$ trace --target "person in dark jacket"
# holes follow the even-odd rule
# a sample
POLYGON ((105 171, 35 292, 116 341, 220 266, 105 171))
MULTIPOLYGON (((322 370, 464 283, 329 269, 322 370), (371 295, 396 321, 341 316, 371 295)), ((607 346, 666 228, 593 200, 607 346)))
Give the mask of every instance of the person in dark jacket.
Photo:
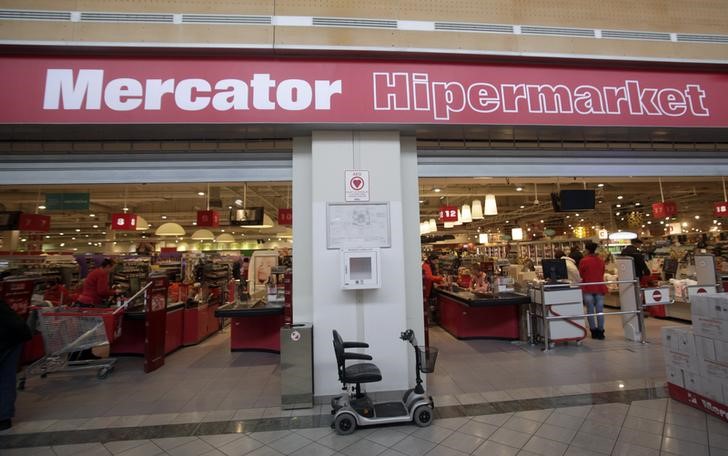
POLYGON ((17 371, 19 360, 24 342, 32 339, 32 332, 23 319, 1 299, 0 302, 0 431, 8 429, 12 426, 12 419, 15 413, 17 371))
POLYGON ((631 244, 623 249, 622 248, 621 255, 629 256, 634 259, 635 271, 636 277, 640 282, 641 287, 648 286, 644 283, 651 274, 651 271, 645 261, 643 253, 639 250, 643 244, 642 240, 638 238, 631 239, 631 244))
POLYGON ((583 254, 580 250, 578 246, 575 246, 571 247, 570 252, 568 256, 574 260, 576 264, 577 268, 578 267, 580 262, 584 255, 583 254))

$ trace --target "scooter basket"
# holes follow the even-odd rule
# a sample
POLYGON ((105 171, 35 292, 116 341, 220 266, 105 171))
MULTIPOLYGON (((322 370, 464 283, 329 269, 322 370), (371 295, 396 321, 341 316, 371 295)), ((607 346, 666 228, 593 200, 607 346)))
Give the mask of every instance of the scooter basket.
POLYGON ((420 371, 423 373, 430 373, 434 372, 436 361, 438 354, 438 349, 433 347, 417 346, 418 355, 420 359, 420 371))

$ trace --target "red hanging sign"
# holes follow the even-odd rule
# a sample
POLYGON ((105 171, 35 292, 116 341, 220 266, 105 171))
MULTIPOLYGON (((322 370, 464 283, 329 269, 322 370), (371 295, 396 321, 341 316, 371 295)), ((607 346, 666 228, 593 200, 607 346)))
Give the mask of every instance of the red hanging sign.
POLYGON ((439 215, 440 221, 447 222, 458 222, 458 208, 455 206, 442 206, 439 210, 439 215))
POLYGON ((136 230, 137 215, 132 213, 116 213, 111 215, 111 230, 132 231, 136 230))
POLYGON ((219 227, 219 212, 212 210, 197 211, 197 226, 208 227, 219 227))
POLYGON ((728 201, 724 201, 726 202, 718 202, 714 203, 713 214, 714 217, 728 217, 728 201))
POLYGON ((292 225, 292 208, 279 208, 278 211, 278 224, 281 225, 292 225))
POLYGON ((21 231, 42 232, 48 232, 50 228, 50 217, 44 215, 24 213, 21 213, 19 217, 19 228, 21 231))
POLYGON ((664 202, 658 202, 652 204, 652 211, 653 217, 658 218, 664 218, 671 217, 677 214, 677 203, 670 201, 666 201, 664 202))

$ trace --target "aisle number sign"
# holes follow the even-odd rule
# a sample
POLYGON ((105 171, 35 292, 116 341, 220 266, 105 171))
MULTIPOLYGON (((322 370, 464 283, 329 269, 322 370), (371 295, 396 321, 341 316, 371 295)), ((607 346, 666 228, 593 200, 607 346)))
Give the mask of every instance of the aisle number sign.
POLYGON ((713 216, 718 217, 728 217, 728 202, 716 202, 715 204, 714 202, 713 216))
POLYGON ((439 210, 439 217, 441 221, 446 222, 458 222, 458 208, 455 206, 442 206, 439 210))
POLYGON ((345 199, 346 202, 366 202, 370 200, 369 191, 369 172, 365 170, 345 170, 345 177, 346 182, 345 199))
POLYGON ((136 230, 136 214, 128 213, 115 213, 111 215, 111 230, 128 231, 132 231, 136 230))

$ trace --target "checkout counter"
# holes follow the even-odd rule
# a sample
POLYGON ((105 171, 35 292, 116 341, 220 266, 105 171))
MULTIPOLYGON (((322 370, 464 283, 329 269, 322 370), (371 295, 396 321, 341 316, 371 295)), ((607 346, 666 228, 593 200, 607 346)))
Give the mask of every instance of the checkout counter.
POLYGON ((280 331, 284 321, 283 315, 284 307, 283 303, 269 303, 259 299, 251 299, 227 304, 215 310, 215 316, 221 318, 229 318, 231 322, 231 330, 230 343, 231 351, 263 351, 280 353, 280 331))
POLYGON ((440 317, 439 322, 442 327, 458 339, 488 338, 509 339, 521 339, 520 321, 521 307, 529 305, 531 301, 527 295, 514 292, 501 292, 496 294, 472 292, 453 285, 452 289, 442 288, 436 288, 432 291, 437 297, 440 317))

